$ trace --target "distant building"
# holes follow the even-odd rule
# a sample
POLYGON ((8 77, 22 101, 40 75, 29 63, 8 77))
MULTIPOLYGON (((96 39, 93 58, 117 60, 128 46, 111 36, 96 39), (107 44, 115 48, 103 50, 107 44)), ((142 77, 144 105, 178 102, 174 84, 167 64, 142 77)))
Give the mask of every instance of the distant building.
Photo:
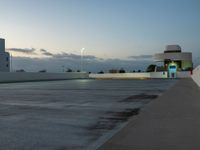
POLYGON ((0 37, 0 72, 9 72, 10 70, 10 54, 7 52, 5 52, 5 39, 1 39, 0 37))
POLYGON ((192 58, 192 53, 190 52, 182 52, 181 47, 178 45, 167 45, 165 51, 164 49, 164 53, 159 53, 154 55, 154 57, 155 61, 160 62, 164 62, 164 67, 167 72, 168 70, 168 73, 169 77, 173 77, 176 76, 177 71, 192 71, 193 67, 192 58))

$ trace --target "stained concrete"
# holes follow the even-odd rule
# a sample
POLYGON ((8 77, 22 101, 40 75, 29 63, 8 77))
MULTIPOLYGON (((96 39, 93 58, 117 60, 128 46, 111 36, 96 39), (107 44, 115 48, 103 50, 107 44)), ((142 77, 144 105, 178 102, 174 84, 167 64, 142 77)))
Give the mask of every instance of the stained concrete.
POLYGON ((138 119, 133 118, 126 127, 125 127, 102 146, 97 150, 199 150, 200 148, 200 91, 199 87, 194 83, 192 79, 184 79, 179 81, 176 85, 156 100, 147 105, 146 106, 137 118, 138 119))
POLYGON ((158 96, 175 83, 173 81, 163 80, 67 80, 65 81, 37 82, 18 83, 0 84, 0 150, 87 150, 93 150, 100 145, 116 132, 121 126, 126 123, 129 117, 138 113, 138 109, 148 102, 153 100, 158 94, 158 96))

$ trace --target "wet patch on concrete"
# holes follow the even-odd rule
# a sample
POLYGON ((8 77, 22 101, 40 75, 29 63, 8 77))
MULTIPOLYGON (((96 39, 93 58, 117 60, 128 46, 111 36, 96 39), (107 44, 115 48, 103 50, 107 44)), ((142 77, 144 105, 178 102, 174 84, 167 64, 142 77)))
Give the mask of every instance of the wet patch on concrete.
MULTIPOLYGON (((73 149, 77 150, 81 150, 85 148, 86 147, 76 146, 71 146, 70 148, 66 146, 61 146, 55 150, 73 150, 73 149)), ((1 150, 1 149, 0 148, 0 150, 1 150)))
POLYGON ((133 109, 126 109, 123 111, 116 112, 110 111, 106 112, 106 117, 100 117, 98 122, 95 122, 97 123, 89 127, 89 130, 111 130, 115 128, 118 124, 119 123, 125 122, 131 117, 135 115, 138 115, 140 110, 140 108, 137 108, 133 109))
MULTIPOLYGON (((103 131, 112 130, 120 123, 127 122, 129 118, 139 114, 140 108, 140 107, 136 108, 129 108, 119 111, 107 111, 103 116, 105 117, 99 117, 98 121, 87 129, 91 130, 99 130, 103 131)), ((152 100, 157 98, 159 96, 155 94, 146 94, 142 93, 142 94, 133 95, 128 97, 124 99, 119 101, 120 102, 126 103, 133 102, 138 102, 143 104, 143 105, 150 102, 152 100)))
POLYGON ((147 94, 141 93, 143 94, 133 95, 128 97, 120 101, 121 102, 142 102, 147 103, 151 100, 158 98, 158 95, 154 94, 147 94))

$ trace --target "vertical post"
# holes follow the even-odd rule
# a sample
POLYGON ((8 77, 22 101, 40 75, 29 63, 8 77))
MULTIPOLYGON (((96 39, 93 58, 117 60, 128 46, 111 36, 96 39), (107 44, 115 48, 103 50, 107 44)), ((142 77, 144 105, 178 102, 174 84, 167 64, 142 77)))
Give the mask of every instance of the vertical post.
POLYGON ((82 61, 82 51, 81 53, 81 67, 80 71, 82 72, 82 64, 83 66, 82 61))
POLYGON ((83 69, 83 53, 85 49, 86 48, 82 48, 81 51, 81 70, 80 70, 82 73, 83 69))
POLYGON ((11 73, 13 69, 12 68, 12 54, 10 54, 10 71, 11 73))

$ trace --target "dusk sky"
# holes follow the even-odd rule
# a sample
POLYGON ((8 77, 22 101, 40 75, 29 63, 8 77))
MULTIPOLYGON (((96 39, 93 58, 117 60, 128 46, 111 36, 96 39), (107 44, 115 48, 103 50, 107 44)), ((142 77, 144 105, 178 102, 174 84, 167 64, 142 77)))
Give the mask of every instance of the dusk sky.
MULTIPOLYGON (((200 54, 200 0, 37 0, 33 1, 27 0, 0 0, 0 37, 6 39, 6 45, 7 49, 21 49, 37 51, 41 53, 61 55, 63 54, 80 55, 80 51, 84 46, 85 50, 84 55, 93 56, 98 58, 123 60, 130 59, 130 56, 151 55, 158 52, 162 52, 167 44, 178 44, 182 46, 183 51, 191 51, 194 55, 195 62, 200 54), (41 52, 41 49, 46 50, 41 52)), ((24 57, 27 53, 20 52, 16 53, 13 52, 15 56, 20 56, 24 57)), ((28 58, 36 55, 31 56, 29 52, 28 58)), ((38 53, 37 57, 41 57, 38 53)))

